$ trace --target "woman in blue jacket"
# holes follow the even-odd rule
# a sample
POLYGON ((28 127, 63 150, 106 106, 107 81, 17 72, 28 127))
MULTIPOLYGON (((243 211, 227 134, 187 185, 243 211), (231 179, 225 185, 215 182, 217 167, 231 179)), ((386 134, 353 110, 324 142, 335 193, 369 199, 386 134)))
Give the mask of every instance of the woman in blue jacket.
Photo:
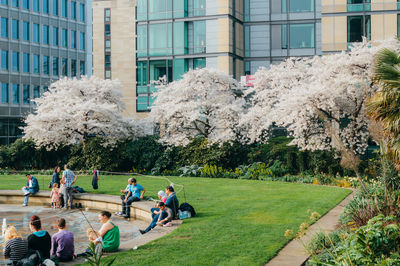
POLYGON ((23 206, 27 206, 28 204, 29 196, 38 192, 39 192, 39 186, 38 181, 35 177, 30 175, 31 174, 26 174, 27 181, 26 186, 22 188, 22 190, 25 196, 23 206))

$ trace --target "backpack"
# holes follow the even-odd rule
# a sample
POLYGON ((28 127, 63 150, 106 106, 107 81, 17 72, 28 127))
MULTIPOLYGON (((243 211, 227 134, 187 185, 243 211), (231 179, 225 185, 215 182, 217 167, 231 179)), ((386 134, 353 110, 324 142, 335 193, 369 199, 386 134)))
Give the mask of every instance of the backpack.
POLYGON ((193 207, 188 203, 182 203, 179 208, 179 210, 181 210, 183 212, 188 211, 186 212, 190 212, 191 216, 191 217, 195 217, 196 215, 196 213, 193 207))

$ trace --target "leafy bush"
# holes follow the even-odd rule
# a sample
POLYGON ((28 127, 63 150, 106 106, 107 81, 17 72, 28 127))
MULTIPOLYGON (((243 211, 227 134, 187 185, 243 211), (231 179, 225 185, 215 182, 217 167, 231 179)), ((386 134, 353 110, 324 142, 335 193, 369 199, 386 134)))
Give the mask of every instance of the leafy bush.
POLYGON ((400 227, 395 217, 391 216, 386 217, 381 214, 370 219, 366 225, 359 228, 353 233, 339 234, 340 241, 337 239, 329 238, 319 235, 314 240, 313 244, 309 245, 312 257, 307 264, 310 265, 400 265, 400 227))
POLYGON ((262 179, 268 177, 272 177, 273 175, 271 169, 267 168, 265 164, 266 163, 254 163, 247 167, 246 172, 244 172, 244 175, 240 178, 247 179, 262 179))

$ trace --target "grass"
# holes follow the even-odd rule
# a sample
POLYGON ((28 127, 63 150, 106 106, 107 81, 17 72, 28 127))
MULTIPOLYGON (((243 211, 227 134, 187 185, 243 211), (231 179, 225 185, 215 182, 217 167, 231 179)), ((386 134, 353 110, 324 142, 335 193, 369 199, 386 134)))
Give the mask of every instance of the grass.
MULTIPOLYGON (((273 257, 288 241, 284 236, 285 229, 291 229, 296 232, 300 224, 305 221, 309 221, 310 214, 306 210, 315 211, 323 215, 335 206, 352 191, 341 188, 289 183, 224 179, 190 178, 172 177, 172 182, 179 184, 184 184, 187 200, 195 209, 198 214, 195 218, 185 220, 180 228, 168 235, 144 245, 137 250, 131 250, 117 254, 114 265, 157 265, 161 264, 176 265, 262 265, 273 257)), ((125 187, 127 176, 100 176, 98 193, 119 195, 119 190, 125 187)), ((151 196, 155 198, 158 191, 170 183, 162 178, 138 177, 138 182, 144 186, 147 191, 145 196, 151 196)), ((20 189, 24 184, 25 176, 0 176, 0 189, 20 189)), ((76 185, 83 187, 89 192, 94 192, 91 186, 91 176, 80 176, 76 185)), ((50 177, 46 176, 37 176, 42 189, 48 184, 50 177)), ((184 195, 182 191, 178 195, 180 203, 184 202, 184 195)))

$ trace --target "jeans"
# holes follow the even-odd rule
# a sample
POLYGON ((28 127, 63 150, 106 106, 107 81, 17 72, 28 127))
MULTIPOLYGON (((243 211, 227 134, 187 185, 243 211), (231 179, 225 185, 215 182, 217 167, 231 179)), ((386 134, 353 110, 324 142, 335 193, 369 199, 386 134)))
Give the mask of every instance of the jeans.
POLYGON ((32 194, 34 194, 34 190, 32 188, 28 188, 24 187, 22 189, 23 192, 25 196, 24 199, 24 205, 28 205, 29 197, 29 195, 32 194), (25 194, 28 194, 26 193, 31 193, 27 195, 25 195, 25 194))
POLYGON ((64 190, 64 208, 67 208, 68 206, 68 198, 69 200, 69 207, 72 208, 73 195, 72 197, 73 188, 71 187, 65 187, 64 190))
POLYGON ((140 201, 140 198, 138 198, 134 196, 130 196, 125 203, 124 200, 122 200, 122 214, 124 214, 128 216, 129 218, 130 216, 130 206, 132 203, 132 202, 136 201, 140 201))
POLYGON ((154 216, 158 215, 154 213, 154 211, 158 211, 157 212, 161 210, 158 208, 151 208, 151 214, 153 219, 154 217, 154 216))
POLYGON ((147 229, 146 227, 145 233, 146 233, 155 227, 156 227, 157 223, 159 219, 159 216, 161 215, 160 221, 161 220, 162 220, 166 218, 167 216, 168 218, 168 216, 167 212, 163 211, 162 210, 161 214, 160 214, 155 215, 151 223, 148 227, 147 229))

